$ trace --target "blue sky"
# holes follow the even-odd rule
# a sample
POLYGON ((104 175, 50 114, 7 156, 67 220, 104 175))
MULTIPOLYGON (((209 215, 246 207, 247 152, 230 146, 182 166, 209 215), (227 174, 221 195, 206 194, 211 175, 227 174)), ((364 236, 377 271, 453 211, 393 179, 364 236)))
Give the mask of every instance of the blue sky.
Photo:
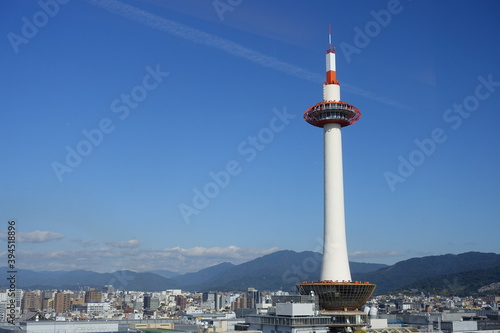
POLYGON ((321 100, 328 23, 332 28, 343 100, 358 107, 363 114, 359 122, 343 130, 345 200, 348 249, 352 261, 390 264, 413 257, 472 251, 499 252, 498 234, 500 187, 499 131, 500 87, 499 4, 493 1, 316 1, 179 0, 171 1, 65 0, 7 1, 1 3, 2 120, 0 124, 2 168, 0 175, 1 228, 4 240, 8 219, 17 220, 17 267, 39 270, 86 269, 98 271, 166 269, 181 272, 193 271, 225 261, 240 263, 277 250, 321 251, 323 204, 322 130, 307 124, 302 117, 304 111, 321 100))

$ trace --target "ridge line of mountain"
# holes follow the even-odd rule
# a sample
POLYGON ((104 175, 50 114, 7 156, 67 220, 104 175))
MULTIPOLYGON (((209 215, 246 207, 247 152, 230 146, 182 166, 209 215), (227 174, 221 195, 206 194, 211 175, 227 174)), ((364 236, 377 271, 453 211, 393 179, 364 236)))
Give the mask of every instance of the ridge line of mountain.
MULTIPOLYGON (((281 250, 238 265, 226 262, 203 269, 197 272, 176 275, 172 272, 159 270, 155 272, 137 272, 126 270, 109 273, 99 273, 86 270, 64 271, 38 271, 18 269, 17 286, 23 289, 61 289, 78 290, 85 287, 100 288, 106 285, 112 285, 119 290, 132 290, 149 292, 170 289, 182 289, 187 291, 234 290, 243 291, 252 286, 258 290, 279 290, 295 292, 295 285, 305 280, 311 281, 319 279, 322 255, 311 251, 298 252, 287 250, 281 250)), ((500 255, 493 253, 468 252, 460 254, 449 254, 407 259, 391 265, 350 262, 353 280, 368 281, 377 284, 376 295, 414 286, 418 281, 423 280, 422 285, 429 285, 434 276, 446 282, 448 275, 470 272, 459 287, 471 294, 475 289, 463 283, 471 284, 475 271, 486 270, 487 274, 496 267, 500 267, 500 255)), ((495 281, 495 275, 483 277, 484 283, 493 284, 500 281, 495 281)), ((6 267, 0 267, 0 271, 7 272, 6 267)), ((457 284, 451 291, 458 290, 457 284)))

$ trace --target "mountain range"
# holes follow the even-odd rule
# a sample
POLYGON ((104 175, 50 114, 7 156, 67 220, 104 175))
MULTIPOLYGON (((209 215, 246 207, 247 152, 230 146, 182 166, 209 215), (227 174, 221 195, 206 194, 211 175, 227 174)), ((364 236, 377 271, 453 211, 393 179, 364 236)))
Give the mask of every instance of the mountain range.
MULTIPOLYGON (((237 265, 227 262, 203 269, 197 272, 180 275, 170 271, 160 270, 148 272, 119 271, 112 273, 100 273, 82 270, 72 271, 36 271, 18 269, 16 278, 18 289, 61 289, 78 290, 86 286, 100 289, 105 285, 111 285, 120 290, 156 291, 170 289, 181 289, 191 291, 215 291, 244 290, 251 286, 259 290, 274 290, 295 291, 295 285, 305 280, 310 281, 319 280, 322 254, 308 251, 298 253, 293 251, 283 250, 237 265)), ((469 252, 456 255, 451 254, 409 259, 390 265, 350 262, 350 266, 353 280, 366 281, 377 284, 376 295, 395 291, 414 290, 444 294, 475 294, 480 289, 487 293, 498 292, 500 280, 500 254, 469 252)), ((7 269, 3 267, 0 271, 6 276, 7 269)))

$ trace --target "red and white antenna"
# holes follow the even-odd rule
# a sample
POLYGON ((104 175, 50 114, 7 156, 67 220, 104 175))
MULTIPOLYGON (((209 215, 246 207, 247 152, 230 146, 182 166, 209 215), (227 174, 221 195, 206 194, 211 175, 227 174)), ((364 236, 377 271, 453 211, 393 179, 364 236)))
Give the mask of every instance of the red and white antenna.
POLYGON ((328 29, 329 43, 329 47, 326 53, 326 80, 323 87, 323 101, 340 101, 340 87, 339 83, 336 79, 336 59, 335 50, 332 44, 331 32, 331 28, 329 24, 328 29))

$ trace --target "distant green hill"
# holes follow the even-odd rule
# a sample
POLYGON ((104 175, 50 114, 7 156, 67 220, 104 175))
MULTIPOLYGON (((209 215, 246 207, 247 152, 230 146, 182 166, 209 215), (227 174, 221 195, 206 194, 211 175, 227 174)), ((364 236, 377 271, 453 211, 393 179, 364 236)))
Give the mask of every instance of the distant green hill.
MULTIPOLYGON (((78 290, 82 287, 88 286, 99 290, 105 285, 112 285, 116 288, 122 290, 154 291, 174 288, 178 288, 177 282, 163 277, 153 273, 145 272, 141 273, 125 270, 112 273, 100 273, 89 271, 80 270, 72 271, 41 271, 37 272, 29 270, 17 269, 17 287, 24 289, 59 289, 78 290)), ((0 269, 0 274, 7 275, 5 266, 0 269)))
POLYGON ((382 294, 397 290, 420 280, 433 277, 440 275, 452 274, 476 270, 493 268, 500 265, 500 255, 493 253, 468 252, 456 255, 450 254, 418 258, 414 258, 399 262, 391 266, 376 271, 363 274, 357 276, 358 280, 367 281, 377 284, 375 294, 382 294))
MULTIPOLYGON (((285 250, 273 253, 239 265, 235 265, 227 262, 203 269, 197 272, 174 276, 169 278, 150 272, 119 271, 112 273, 100 273, 82 270, 72 271, 35 271, 18 269, 17 286, 24 289, 61 289, 76 290, 86 286, 98 289, 110 284, 120 290, 155 291, 170 289, 182 289, 192 291, 215 290, 245 290, 249 287, 254 287, 260 290, 277 290, 281 289, 296 292, 295 284, 305 280, 318 280, 321 266, 321 254, 313 252, 298 252, 285 250)), ((381 264, 357 263, 351 262, 351 271, 356 272, 366 272, 373 271, 386 266, 381 264)), ((0 274, 6 275, 6 267, 0 268, 0 274)), ((158 273, 166 273, 159 269, 158 273)))
POLYGON ((400 290, 403 292, 409 290, 415 290, 415 291, 446 296, 456 295, 457 296, 480 295, 492 295, 500 293, 500 266, 498 266, 493 268, 481 270, 477 270, 445 275, 440 275, 420 280, 405 286, 400 290))
MULTIPOLYGON (((275 252, 242 264, 232 267, 227 270, 196 286, 197 290, 245 290, 249 287, 253 287, 259 290, 281 290, 295 292, 296 288, 295 285, 305 280, 311 281, 315 280, 319 280, 322 258, 322 254, 310 251, 298 252, 287 250, 275 252)), ((361 273, 375 271, 388 265, 381 264, 359 263, 350 262, 350 268, 353 273, 361 273)))
MULTIPOLYGON (((18 270, 17 279, 18 287, 25 289, 71 289, 76 290, 86 286, 98 288, 111 284, 120 290, 157 291, 169 289, 182 289, 190 291, 209 291, 246 290, 249 286, 261 290, 280 290, 296 292, 295 285, 303 281, 312 281, 319 280, 322 258, 320 253, 308 251, 298 253, 294 251, 283 250, 237 265, 223 263, 207 268, 195 273, 189 273, 168 278, 149 272, 122 271, 111 273, 99 273, 88 271, 48 271, 36 272, 28 270, 18 270)), ((406 289, 418 289, 430 293, 467 295, 476 294, 481 287, 500 282, 500 254, 470 252, 456 255, 451 254, 409 259, 390 266, 379 264, 349 262, 353 280, 368 281, 377 284, 375 294, 381 294, 406 289)), ((486 294, 494 293, 496 286, 492 286, 486 294)), ((0 273, 6 276, 6 268, 0 268, 0 273)), ((0 280, 0 287, 4 287, 8 281, 4 279, 3 284, 0 280)))
POLYGON ((189 273, 184 274, 173 277, 173 278, 182 288, 188 290, 186 289, 190 287, 197 286, 207 280, 217 275, 222 273, 235 266, 234 264, 228 262, 224 262, 219 264, 203 269, 197 272, 189 273))

